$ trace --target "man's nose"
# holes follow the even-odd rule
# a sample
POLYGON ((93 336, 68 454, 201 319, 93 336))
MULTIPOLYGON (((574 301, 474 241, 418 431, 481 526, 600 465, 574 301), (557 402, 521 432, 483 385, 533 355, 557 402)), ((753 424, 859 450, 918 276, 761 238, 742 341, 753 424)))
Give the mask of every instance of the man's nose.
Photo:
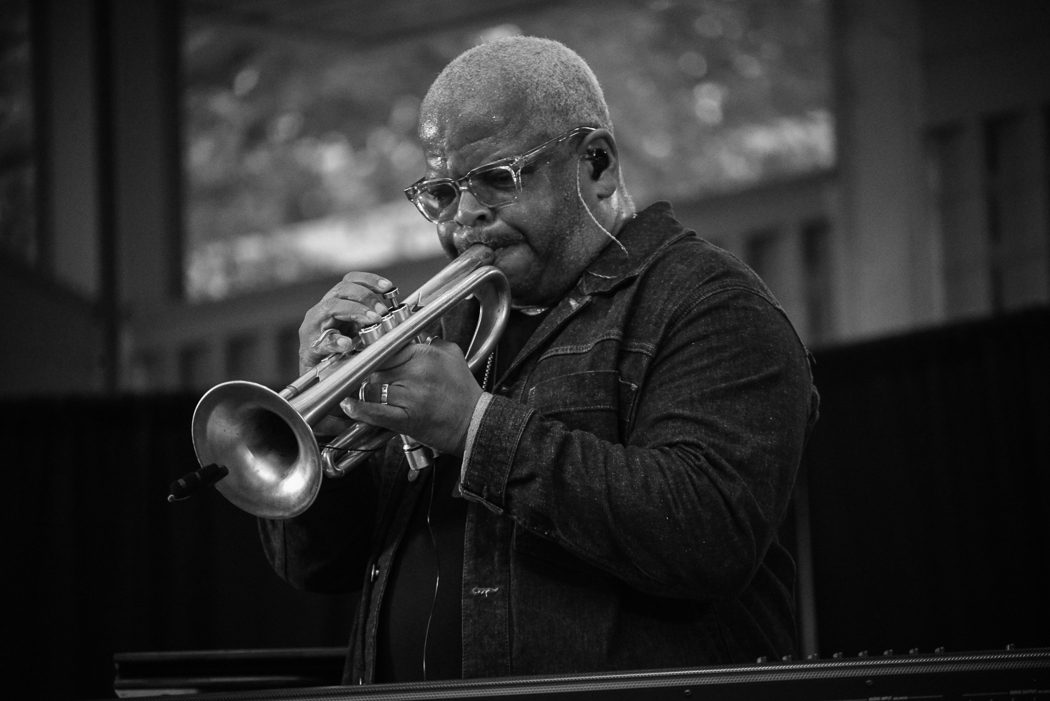
POLYGON ((470 227, 474 226, 481 220, 487 220, 491 212, 490 208, 482 204, 474 195, 470 190, 464 187, 461 191, 456 213, 454 217, 455 223, 462 227, 470 227))

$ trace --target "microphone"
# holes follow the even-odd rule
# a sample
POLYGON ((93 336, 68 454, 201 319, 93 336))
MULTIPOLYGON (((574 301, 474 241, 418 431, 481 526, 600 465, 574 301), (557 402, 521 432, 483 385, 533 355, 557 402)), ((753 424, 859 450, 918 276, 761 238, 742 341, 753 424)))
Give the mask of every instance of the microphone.
POLYGON ((229 470, 224 466, 212 463, 186 475, 171 483, 169 490, 168 502, 172 502, 184 500, 204 488, 215 484, 229 474, 229 470))

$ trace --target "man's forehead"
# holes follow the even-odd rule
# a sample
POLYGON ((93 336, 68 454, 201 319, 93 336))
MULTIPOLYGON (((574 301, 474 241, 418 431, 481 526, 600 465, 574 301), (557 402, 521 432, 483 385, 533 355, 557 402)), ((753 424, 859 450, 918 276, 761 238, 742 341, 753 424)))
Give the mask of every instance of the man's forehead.
POLYGON ((527 131, 528 121, 521 100, 501 101, 466 100, 460 103, 439 105, 422 115, 420 133, 424 148, 429 156, 438 156, 470 148, 472 145, 487 146, 494 144, 515 142, 527 131))

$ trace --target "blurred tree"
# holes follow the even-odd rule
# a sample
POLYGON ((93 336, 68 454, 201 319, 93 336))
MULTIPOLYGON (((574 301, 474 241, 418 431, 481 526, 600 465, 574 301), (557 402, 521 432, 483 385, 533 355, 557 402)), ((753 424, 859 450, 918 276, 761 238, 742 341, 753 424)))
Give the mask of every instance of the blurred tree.
MULTIPOLYGON (((200 299, 309 276, 345 264, 335 256, 306 256, 288 229, 309 221, 354 240, 357 221, 382 208, 392 231, 414 239, 430 228, 404 200, 400 190, 423 174, 423 160, 415 135, 419 102, 435 76, 450 59, 476 43, 507 34, 529 34, 559 39, 579 52, 594 67, 612 108, 630 189, 641 206, 656 198, 687 199, 829 166, 833 160, 824 0, 610 0, 555 3, 498 24, 439 31, 357 52, 326 37, 310 43, 298 37, 214 24, 190 16, 184 46, 190 295, 200 299)), ((357 253, 370 243, 362 238, 357 253)))

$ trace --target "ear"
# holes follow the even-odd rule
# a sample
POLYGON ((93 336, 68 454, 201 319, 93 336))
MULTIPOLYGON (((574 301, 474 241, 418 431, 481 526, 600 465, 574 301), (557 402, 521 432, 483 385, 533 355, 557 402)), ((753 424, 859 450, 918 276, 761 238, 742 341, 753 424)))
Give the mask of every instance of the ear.
POLYGON ((590 183, 598 199, 608 198, 615 193, 620 184, 619 164, 617 147, 613 136, 607 129, 598 129, 587 135, 581 143, 580 148, 582 152, 583 168, 583 174, 590 183))
POLYGON ((607 169, 609 165, 609 158, 606 150, 599 148, 589 148, 586 153, 585 160, 591 161, 592 167, 591 180, 597 180, 603 171, 607 169))

